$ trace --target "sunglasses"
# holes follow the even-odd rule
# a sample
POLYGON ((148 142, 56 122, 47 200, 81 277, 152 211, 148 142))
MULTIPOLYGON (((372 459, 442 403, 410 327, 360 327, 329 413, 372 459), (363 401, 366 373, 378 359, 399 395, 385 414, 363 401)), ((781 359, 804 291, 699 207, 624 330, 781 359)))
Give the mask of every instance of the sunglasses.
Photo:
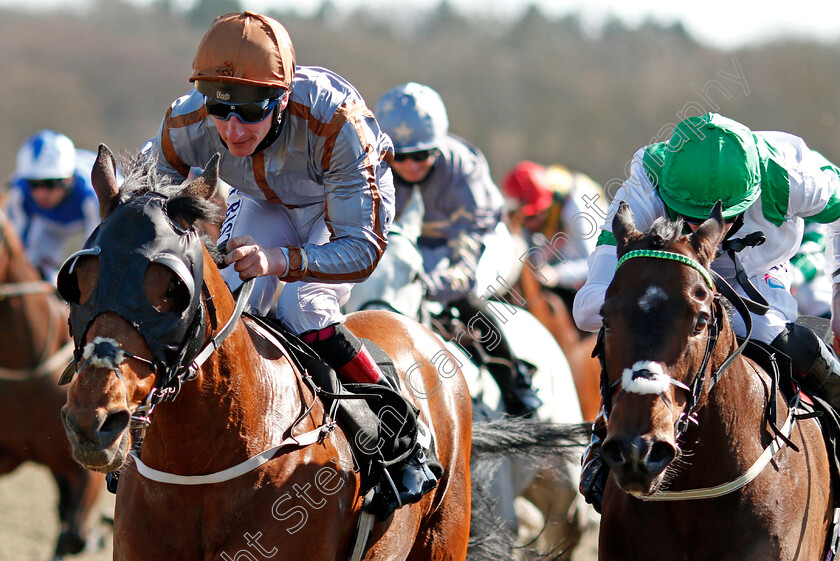
POLYGON ((437 149, 426 150, 404 153, 396 153, 394 156, 394 161, 398 162, 402 162, 410 159, 416 162, 422 162, 427 160, 432 157, 436 156, 438 153, 437 149))
POLYGON ((65 179, 32 179, 28 180, 27 179, 30 191, 41 190, 39 189, 50 190, 64 189, 66 185, 65 179))
POLYGON ((234 103, 224 103, 214 99, 205 97, 205 107, 209 115, 220 119, 226 121, 230 119, 232 115, 236 115, 241 122, 251 124, 257 123, 262 121, 270 115, 279 102, 280 98, 266 99, 259 102, 234 103))

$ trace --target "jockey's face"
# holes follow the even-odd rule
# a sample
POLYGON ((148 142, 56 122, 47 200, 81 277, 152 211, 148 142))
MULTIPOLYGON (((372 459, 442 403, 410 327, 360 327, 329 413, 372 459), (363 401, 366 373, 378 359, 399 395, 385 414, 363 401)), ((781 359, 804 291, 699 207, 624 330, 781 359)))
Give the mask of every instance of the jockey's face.
POLYGON ((244 123, 234 114, 226 121, 213 116, 220 138, 225 142, 231 154, 237 157, 247 157, 251 155, 259 144, 271 129, 273 116, 268 117, 256 123, 244 123))
POLYGON ((236 114, 230 114, 227 120, 212 116, 221 138, 226 144, 231 154, 237 157, 249 157, 270 131, 275 115, 279 115, 287 107, 289 100, 289 95, 283 95, 277 105, 277 109, 264 119, 254 123, 242 122, 236 114))
POLYGON ((403 156, 395 157, 391 166, 392 170, 403 180, 408 183, 418 183, 424 180, 430 172, 435 162, 437 152, 433 150, 411 153, 409 157, 403 156), (415 154, 426 154, 425 159, 416 159, 415 154))
POLYGON ((72 186, 73 178, 64 178, 66 179, 43 181, 38 181, 30 182, 30 192, 36 205, 42 209, 49 210, 58 206, 65 198, 68 192, 68 188, 72 186))

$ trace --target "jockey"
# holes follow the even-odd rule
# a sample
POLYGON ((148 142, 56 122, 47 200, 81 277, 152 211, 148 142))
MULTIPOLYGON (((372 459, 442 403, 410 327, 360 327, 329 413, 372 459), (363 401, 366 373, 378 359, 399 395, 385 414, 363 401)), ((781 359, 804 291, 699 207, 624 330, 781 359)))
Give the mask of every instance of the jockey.
POLYGON ((505 175, 501 188, 508 201, 512 224, 523 226, 529 247, 536 249, 544 261, 535 272, 543 284, 557 292, 566 300, 570 308, 575 294, 586 280, 589 255, 595 250, 597 239, 597 226, 606 214, 607 204, 602 187, 585 174, 574 172, 561 165, 544 166, 530 161, 520 161, 505 175))
MULTIPOLYGON (((816 151, 809 149, 801 138, 782 132, 753 132, 741 124, 714 113, 686 119, 676 127, 669 141, 652 144, 638 150, 631 163, 629 177, 615 196, 596 249, 590 257, 588 279, 575 298, 574 316, 579 328, 593 332, 601 328, 600 310, 617 264, 616 249, 611 220, 622 200, 633 210, 637 227, 645 232, 658 217, 681 218, 692 232, 708 217, 714 204, 721 200, 728 231, 722 249, 736 232, 747 240, 752 233, 762 232, 767 241, 749 244, 736 255, 733 251, 720 252, 711 265, 740 295, 770 304, 766 315, 752 314, 752 338, 778 349, 791 358, 794 378, 812 388, 836 410, 840 405, 840 363, 829 347, 809 329, 794 323, 797 318, 797 304, 791 293, 791 259, 800 247, 805 219, 827 225, 826 272, 834 277, 832 325, 835 349, 840 341, 840 296, 837 273, 840 262, 840 222, 840 169, 816 151), (738 283, 736 275, 745 280, 738 283)), ((599 509, 607 471, 599 453, 606 420, 602 416, 594 423, 592 440, 583 460, 580 492, 599 509)), ((735 315, 732 325, 737 336, 746 336, 743 319, 735 315)))
MULTIPOLYGON (((277 301, 276 314, 283 324, 319 353, 343 381, 390 384, 365 346, 345 326, 340 307, 349 295, 353 283, 365 279, 375 267, 385 247, 394 212, 394 193, 391 173, 385 160, 393 149, 357 90, 340 76, 322 67, 296 66, 294 48, 285 27, 272 18, 248 11, 218 16, 200 42, 193 63, 194 90, 173 102, 157 134, 142 150, 157 159, 159 171, 181 182, 193 166, 204 166, 216 152, 221 154, 219 176, 231 186, 218 243, 227 253, 223 275, 230 288, 236 290, 246 279, 257 278, 250 304, 257 313, 268 314, 280 281, 285 283, 277 301)), ((403 462, 388 470, 400 496, 391 498, 397 506, 418 501, 436 486, 440 465, 434 457, 426 457, 419 443, 403 462)))
MULTIPOLYGON (((498 325, 498 317, 485 305, 486 293, 493 283, 509 274, 515 254, 512 244, 506 249, 505 240, 511 241, 509 232, 502 219, 504 200, 497 186, 493 183, 485 157, 478 148, 448 132, 449 121, 443 101, 437 92, 425 85, 411 82, 389 89, 378 101, 375 112, 383 130, 393 139, 395 154, 391 167, 393 171, 398 216, 406 204, 415 185, 419 186, 424 206, 424 223, 418 245, 423 257, 425 273, 423 281, 429 299, 457 309, 465 325, 472 326, 480 314, 493 324, 497 345, 483 345, 487 352, 504 360, 489 364, 488 368, 499 386, 508 412, 513 415, 531 415, 542 403, 530 384, 530 375, 525 364, 515 358, 498 325), (503 258, 507 250, 511 259, 503 258)), ((485 336, 476 338, 484 342, 492 337, 485 336)))
POLYGON ((28 258, 45 279, 55 284, 57 273, 66 258, 81 247, 85 240, 100 223, 98 199, 91 183, 91 173, 96 155, 89 151, 75 148, 73 141, 63 134, 43 129, 27 139, 17 153, 16 168, 11 178, 6 211, 22 241, 28 258))

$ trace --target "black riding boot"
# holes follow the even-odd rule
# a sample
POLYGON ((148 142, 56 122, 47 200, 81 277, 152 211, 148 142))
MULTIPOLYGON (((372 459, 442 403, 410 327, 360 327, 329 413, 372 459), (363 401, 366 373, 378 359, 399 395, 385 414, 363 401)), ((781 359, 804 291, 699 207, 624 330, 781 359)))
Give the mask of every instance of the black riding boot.
MULTIPOLYGON (((417 440, 405 459, 387 468, 388 475, 396 488, 396 495, 391 488, 390 493, 386 492, 380 506, 388 513, 404 505, 420 501, 424 495, 434 489, 443 473, 443 468, 436 456, 434 448, 431 444, 431 434, 427 426, 415 416, 407 415, 406 422, 414 422, 413 430, 417 432, 417 440)), ((384 374, 378 384, 389 388, 400 394, 398 387, 384 374)), ((395 427, 393 432, 398 433, 399 429, 395 427)), ((409 407, 416 411, 409 402, 409 407)), ((388 422, 383 417, 383 422, 388 422)))
POLYGON ((796 324, 788 324, 786 331, 779 335, 770 345, 779 349, 791 358, 794 377, 813 390, 836 410, 840 411, 840 362, 834 353, 823 340, 807 327, 796 324))
POLYGON ((388 389, 400 402, 386 403, 387 408, 377 407, 377 401, 370 401, 371 409, 376 413, 383 428, 383 432, 393 439, 382 448, 398 447, 400 457, 395 459, 384 449, 385 459, 388 464, 385 477, 392 482, 384 486, 375 511, 383 518, 400 506, 417 502, 426 494, 436 487, 443 470, 434 453, 428 428, 417 418, 418 410, 402 395, 398 387, 382 371, 368 350, 357 337, 340 323, 322 330, 304 334, 300 337, 321 355, 336 372, 343 382, 360 383, 374 383, 388 389), (399 445, 406 442, 410 443, 407 451, 399 450, 399 445))
POLYGON ((487 367, 500 389, 505 406, 505 410, 512 416, 530 417, 534 415, 543 402, 537 395, 536 391, 531 385, 531 375, 534 368, 520 360, 513 360, 512 367, 507 364, 489 364, 487 367))
POLYGON ((470 337, 474 339, 476 345, 480 345, 489 358, 486 362, 487 367, 500 389, 507 413, 513 416, 532 416, 543 403, 532 386, 531 379, 534 368, 527 363, 517 358, 505 337, 496 313, 489 309, 484 301, 471 294, 451 304, 457 309, 470 337))
POLYGON ((609 468, 601 455, 601 443, 607 432, 606 421, 602 407, 593 424, 590 442, 583 454, 581 462, 582 467, 579 488, 587 503, 591 504, 597 512, 601 513, 603 494, 609 472, 609 468))

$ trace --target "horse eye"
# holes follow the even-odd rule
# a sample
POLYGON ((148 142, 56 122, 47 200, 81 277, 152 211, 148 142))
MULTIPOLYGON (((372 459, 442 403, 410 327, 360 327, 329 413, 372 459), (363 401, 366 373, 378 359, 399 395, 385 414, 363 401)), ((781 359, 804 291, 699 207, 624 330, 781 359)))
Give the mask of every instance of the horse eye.
POLYGON ((184 284, 180 279, 176 279, 171 281, 168 285, 165 295, 166 297, 171 298, 178 296, 181 290, 185 289, 184 284))
POLYGON ((696 319, 694 327, 694 335, 701 333, 707 326, 709 319, 709 315, 705 313, 701 313, 696 319))

